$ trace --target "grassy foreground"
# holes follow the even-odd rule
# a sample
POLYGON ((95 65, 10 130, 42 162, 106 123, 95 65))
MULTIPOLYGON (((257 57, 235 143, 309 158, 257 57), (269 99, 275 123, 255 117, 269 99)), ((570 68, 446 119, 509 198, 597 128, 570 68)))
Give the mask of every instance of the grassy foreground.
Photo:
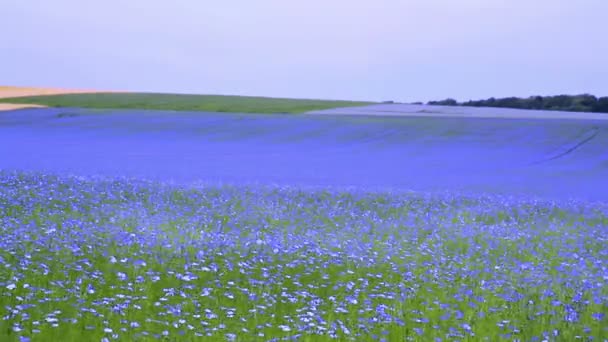
POLYGON ((606 246, 608 219, 606 205, 570 202, 556 203, 504 199, 301 190, 296 189, 219 187, 194 190, 133 181, 75 178, 0 172, 0 341, 196 341, 327 341, 332 340, 383 341, 567 341, 608 339, 608 252, 606 246))
POLYGON ((229 112, 256 113, 296 113, 340 107, 359 106, 369 104, 364 102, 294 99, 236 96, 164 94, 156 93, 92 93, 88 94, 72 94, 20 97, 0 99, 0 103, 27 104, 42 105, 52 107, 68 107, 114 109, 138 109, 161 110, 196 111, 229 112))

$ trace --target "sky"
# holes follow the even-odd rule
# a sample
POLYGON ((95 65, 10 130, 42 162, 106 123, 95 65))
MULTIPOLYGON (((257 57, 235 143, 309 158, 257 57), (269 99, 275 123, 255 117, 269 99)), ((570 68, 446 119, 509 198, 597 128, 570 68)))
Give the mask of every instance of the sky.
POLYGON ((413 102, 452 98, 464 100, 492 97, 589 93, 608 97, 608 46, 605 41, 608 30, 608 0, 312 0, 300 1, 270 0, 52 0, 3 0, 0 12, 0 85, 35 86, 112 90, 247 95, 284 97, 413 102))

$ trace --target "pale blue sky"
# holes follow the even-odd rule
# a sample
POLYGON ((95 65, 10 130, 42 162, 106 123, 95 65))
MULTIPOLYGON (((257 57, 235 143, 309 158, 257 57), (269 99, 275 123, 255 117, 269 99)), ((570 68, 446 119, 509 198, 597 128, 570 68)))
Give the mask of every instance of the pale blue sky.
POLYGON ((462 100, 491 97, 587 92, 608 97, 608 19, 608 0, 312 0, 300 1, 270 0, 172 0, 3 0, 0 11, 0 84, 132 90, 297 97, 413 101, 452 97, 462 100))

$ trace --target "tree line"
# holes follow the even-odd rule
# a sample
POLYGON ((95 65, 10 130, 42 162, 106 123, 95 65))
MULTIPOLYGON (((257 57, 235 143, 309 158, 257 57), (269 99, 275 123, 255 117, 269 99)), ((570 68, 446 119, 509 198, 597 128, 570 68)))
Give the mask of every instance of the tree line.
POLYGON ((608 97, 598 97, 588 94, 583 94, 579 95, 536 96, 525 98, 512 97, 502 98, 491 98, 483 100, 470 100, 462 103, 450 98, 439 101, 429 101, 428 105, 461 106, 484 107, 515 108, 520 109, 553 110, 583 112, 589 112, 608 113, 608 97))

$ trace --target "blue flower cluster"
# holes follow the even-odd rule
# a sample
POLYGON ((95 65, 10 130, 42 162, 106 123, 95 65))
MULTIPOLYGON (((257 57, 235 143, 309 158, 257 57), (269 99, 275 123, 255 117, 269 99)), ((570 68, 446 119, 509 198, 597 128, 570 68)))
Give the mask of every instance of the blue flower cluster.
POLYGON ((605 341, 608 337, 608 206, 602 203, 569 201, 551 202, 521 198, 352 191, 266 187, 216 187, 188 188, 143 181, 0 172, 0 341, 218 340, 222 341, 337 340, 433 341, 476 340, 566 341, 583 340, 605 341))

